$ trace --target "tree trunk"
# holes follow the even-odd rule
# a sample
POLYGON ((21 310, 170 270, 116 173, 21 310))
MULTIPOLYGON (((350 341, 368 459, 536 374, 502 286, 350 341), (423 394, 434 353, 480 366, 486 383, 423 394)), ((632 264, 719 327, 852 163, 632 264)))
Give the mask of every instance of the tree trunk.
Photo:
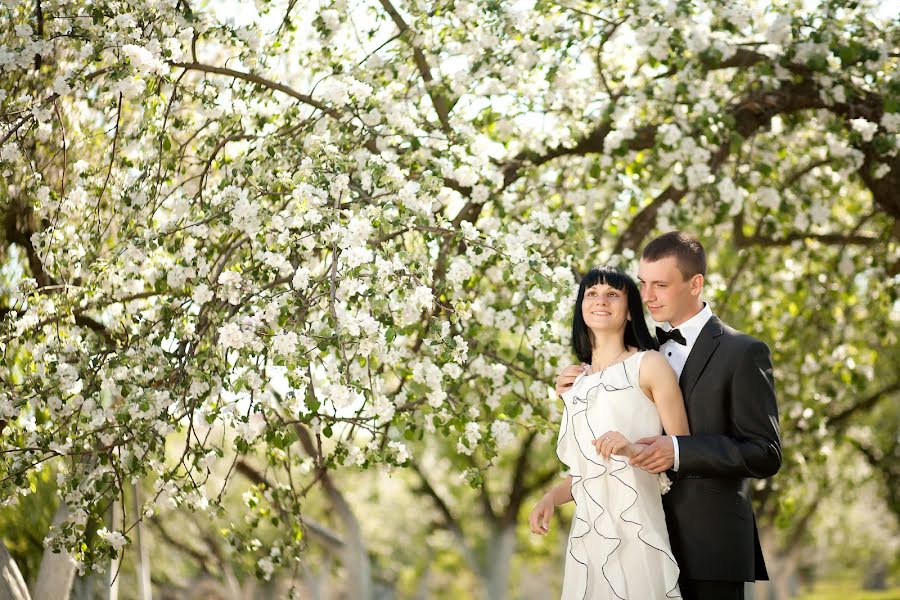
POLYGON ((222 576, 225 582, 225 586, 232 600, 242 600, 242 592, 240 583, 231 566, 222 561, 222 576))
POLYGON ((865 566, 863 585, 862 589, 867 590, 884 590, 888 589, 887 583, 888 569, 888 565, 880 558, 871 558, 866 567, 865 566))
POLYGON ((303 579, 307 594, 301 597, 311 600, 325 600, 328 596, 328 580, 332 564, 332 557, 330 553, 326 552, 316 570, 307 566, 303 566, 303 579))
POLYGON ((772 577, 772 582, 771 591, 774 592, 774 600, 788 600, 794 597, 795 585, 794 577, 796 564, 793 560, 787 558, 785 566, 776 570, 772 577))
POLYGON ((430 564, 426 563, 423 571, 421 574, 417 583, 415 597, 414 595, 414 600, 427 600, 430 596, 431 574, 430 564))
POLYGON ((347 597, 362 600, 372 600, 373 592, 370 561, 366 550, 360 525, 351 508, 342 495, 331 485, 326 485, 332 505, 343 525, 345 543, 341 553, 343 565, 347 583, 347 597))
POLYGON ((483 571, 486 575, 485 584, 489 600, 505 600, 508 596, 508 583, 511 561, 516 546, 515 526, 507 524, 495 530, 494 535, 488 543, 488 551, 485 557, 486 561, 483 571))
POLYGON ((142 509, 142 497, 140 483, 139 481, 134 484, 133 491, 133 512, 135 519, 138 519, 136 526, 136 539, 137 565, 136 565, 138 584, 138 598, 141 600, 152 600, 151 591, 151 585, 150 568, 147 541, 144 536, 145 532, 143 520, 141 515, 142 509))
POLYGON ((774 533, 770 530, 761 530, 760 533, 762 546, 768 551, 764 553, 772 559, 768 561, 770 581, 766 582, 757 582, 754 588, 755 600, 788 600, 794 596, 796 584, 796 575, 801 553, 795 545, 787 549, 777 549, 774 537, 774 533))
MULTIPOLYGON (((105 593, 105 600, 118 600, 119 573, 120 561, 118 554, 110 562, 105 593)), ((123 518, 122 511, 122 507, 119 499, 113 501, 111 508, 110 530, 120 530, 123 518)))
MULTIPOLYGON (((321 483, 337 518, 343 526, 344 540, 340 555, 346 578, 346 597, 361 600, 373 600, 374 591, 371 573, 371 565, 359 522, 350 505, 326 471, 321 473, 321 483)), ((295 425, 295 430, 306 453, 314 458, 319 455, 308 429, 299 425, 295 425)))
MULTIPOLYGON (((76 570, 75 562, 67 552, 55 553, 48 548, 44 551, 40 565, 39 571, 33 591, 33 597, 43 600, 69 600, 76 570)), ((68 514, 67 506, 61 502, 54 516, 53 527, 61 524, 68 514)))
POLYGON ((78 576, 74 579, 70 600, 94 600, 97 584, 97 577, 94 573, 89 575, 78 576))
POLYGON ((0 540, 0 600, 31 600, 30 595, 17 565, 15 561, 9 553, 4 543, 0 540))

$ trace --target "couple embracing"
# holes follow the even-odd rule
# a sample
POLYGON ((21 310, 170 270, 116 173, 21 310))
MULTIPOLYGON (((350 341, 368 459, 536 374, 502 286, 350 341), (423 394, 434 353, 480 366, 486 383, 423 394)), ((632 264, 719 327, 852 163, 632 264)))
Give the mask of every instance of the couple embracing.
POLYGON ((593 268, 581 281, 573 317, 573 349, 583 365, 564 368, 557 381, 557 391, 565 402, 556 453, 569 470, 566 479, 545 494, 529 515, 532 532, 546 534, 555 507, 573 500, 576 506, 566 550, 562 600, 653 600, 657 599, 714 600, 743 599, 744 582, 768 578, 750 500, 750 479, 771 477, 782 464, 778 418, 770 354, 767 345, 722 323, 702 299, 706 262, 705 250, 695 237, 683 232, 671 232, 654 239, 643 251, 639 269, 640 288, 626 273, 611 267, 593 268), (642 299, 657 323, 657 340, 648 331, 641 304, 642 299))

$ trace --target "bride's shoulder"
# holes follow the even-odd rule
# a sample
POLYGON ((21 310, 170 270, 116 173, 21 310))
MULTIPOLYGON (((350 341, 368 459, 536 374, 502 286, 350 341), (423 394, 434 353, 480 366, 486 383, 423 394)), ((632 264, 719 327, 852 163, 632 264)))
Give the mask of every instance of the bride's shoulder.
POLYGON ((638 350, 637 354, 642 354, 642 360, 646 361, 647 360, 665 360, 665 359, 660 351, 652 349, 647 350, 639 351, 638 350))
POLYGON ((678 379, 675 374, 666 358, 662 353, 655 350, 647 350, 641 358, 640 373, 640 377, 641 385, 645 385, 653 387, 654 382, 673 382, 678 386, 678 379))
POLYGON ((655 374, 665 373, 665 370, 671 371, 671 367, 663 354, 656 350, 648 350, 643 352, 641 359, 641 372, 646 374, 652 377, 655 374))

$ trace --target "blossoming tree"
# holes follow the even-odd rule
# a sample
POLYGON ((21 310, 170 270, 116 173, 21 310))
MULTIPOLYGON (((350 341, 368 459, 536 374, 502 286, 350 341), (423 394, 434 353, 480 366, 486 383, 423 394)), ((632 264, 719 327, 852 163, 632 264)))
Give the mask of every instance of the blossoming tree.
POLYGON ((104 564, 131 540, 136 522, 179 506, 227 522, 221 499, 241 471, 257 474, 247 500, 251 517, 225 527, 231 547, 255 557, 261 577, 303 554, 305 498, 326 488, 333 469, 405 467, 426 438, 440 437, 469 482, 477 486, 498 454, 528 456, 537 432, 553 432, 559 412, 550 385, 568 360, 567 333, 576 277, 596 261, 631 266, 647 235, 679 226, 699 233, 713 258, 708 290, 715 309, 729 321, 766 339, 775 350, 789 473, 759 490, 767 526, 786 513, 781 499, 792 494, 813 510, 820 447, 844 443, 847 423, 898 390, 896 378, 900 98, 897 25, 870 3, 823 2, 812 12, 781 2, 672 1, 661 7, 652 2, 323 1, 312 6, 262 0, 241 5, 184 0, 4 1, 0 29, 0 204, 4 221, 0 393, 0 497, 14 503, 32 471, 51 465, 58 475, 62 511, 49 548, 67 550, 81 569, 104 564), (110 521, 108 507, 139 482, 150 492, 118 522, 110 521), (276 524, 281 537, 262 548, 253 533, 263 523, 276 524))

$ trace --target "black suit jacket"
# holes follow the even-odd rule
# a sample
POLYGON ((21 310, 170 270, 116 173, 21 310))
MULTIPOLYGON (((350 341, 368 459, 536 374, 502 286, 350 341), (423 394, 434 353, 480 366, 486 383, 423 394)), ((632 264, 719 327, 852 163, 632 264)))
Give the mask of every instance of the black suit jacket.
POLYGON ((678 437, 680 464, 671 489, 663 498, 671 544, 683 578, 700 580, 749 581, 768 578, 750 500, 750 478, 768 478, 778 471, 782 458, 773 374, 769 349, 763 342, 730 328, 714 316, 705 325, 689 355, 679 382, 684 397, 691 435, 678 437))

